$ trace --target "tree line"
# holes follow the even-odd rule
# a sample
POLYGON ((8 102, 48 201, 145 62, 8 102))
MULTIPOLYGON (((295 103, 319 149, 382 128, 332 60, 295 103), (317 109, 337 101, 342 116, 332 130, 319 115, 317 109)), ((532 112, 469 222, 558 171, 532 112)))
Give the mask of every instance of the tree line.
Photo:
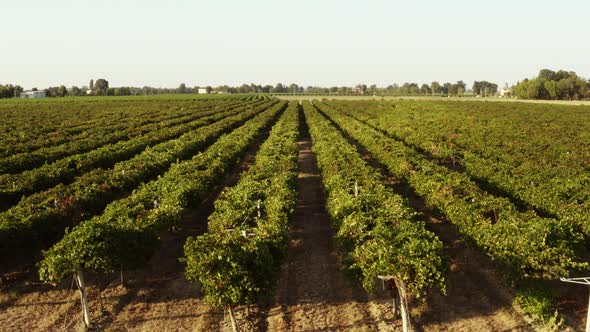
POLYGON ((527 99, 562 100, 577 100, 590 98, 590 81, 578 76, 575 72, 562 70, 557 71, 553 71, 549 69, 542 69, 537 76, 531 79, 525 79, 514 86, 513 92, 518 98, 527 99))
MULTIPOLYGON (((304 87, 294 83, 289 85, 281 83, 275 85, 243 84, 239 86, 222 85, 215 87, 208 86, 204 87, 190 87, 183 83, 176 88, 159 88, 147 86, 141 87, 110 87, 107 79, 99 79, 89 81, 88 86, 79 87, 75 86, 68 88, 63 85, 45 88, 46 97, 87 96, 123 96, 169 94, 194 94, 199 93, 199 89, 205 89, 207 93, 256 93, 279 94, 321 94, 344 95, 390 95, 409 96, 428 95, 451 96, 462 96, 466 94, 473 94, 485 96, 491 96, 497 93, 498 85, 485 81, 475 81, 471 89, 468 89, 467 84, 462 81, 454 83, 440 83, 435 81, 429 84, 405 83, 401 85, 393 84, 386 87, 378 87, 374 85, 359 84, 355 86, 334 86, 330 87, 310 86, 304 87)), ((0 98, 19 97, 23 89, 19 86, 8 85, 4 86, 0 85, 0 98)), ((35 87, 32 91, 38 91, 35 87)))
MULTIPOLYGON (((190 87, 183 83, 176 88, 157 88, 148 86, 140 87, 110 87, 107 79, 90 80, 89 86, 67 88, 63 85, 44 89, 47 97, 84 96, 120 96, 170 94, 188 94, 199 93, 199 89, 205 89, 207 93, 253 93, 286 94, 350 95, 383 95, 406 96, 480 96, 484 97, 498 95, 498 84, 486 81, 474 81, 471 88, 463 81, 441 83, 434 81, 429 84, 421 84, 408 82, 401 84, 392 84, 385 87, 374 85, 359 84, 355 86, 334 86, 330 87, 312 86, 300 86, 294 83, 288 85, 279 82, 275 85, 243 84, 239 86, 222 85, 215 87, 190 87)), ((572 71, 542 69, 537 77, 530 79, 525 79, 513 86, 512 95, 522 99, 575 100, 590 98, 590 82, 586 79, 580 77, 572 71)), ((18 97, 23 90, 19 85, 0 85, 0 98, 7 98, 18 97)))
POLYGON ((466 94, 486 95, 490 96, 496 94, 498 90, 498 85, 485 81, 475 81, 470 90, 466 83, 462 81, 441 83, 435 81, 429 84, 405 83, 401 85, 393 84, 386 87, 378 87, 374 85, 359 84, 353 87, 343 86, 322 87, 318 86, 309 86, 305 87, 294 84, 286 85, 279 83, 274 86, 268 85, 244 84, 238 87, 230 87, 226 85, 215 88, 212 90, 227 93, 260 93, 283 94, 319 94, 350 95, 354 94, 369 95, 423 95, 462 96, 466 94))
POLYGON ((105 79, 97 79, 96 81, 90 80, 89 85, 81 87, 75 86, 67 88, 63 85, 44 89, 47 97, 85 96, 125 96, 144 95, 165 94, 188 93, 196 93, 198 88, 187 88, 183 83, 178 89, 170 88, 156 88, 147 86, 141 87, 110 87, 109 82, 105 79))
POLYGON ((23 90, 23 88, 17 85, 14 85, 10 84, 4 85, 0 84, 0 98, 11 98, 20 96, 20 94, 23 90))

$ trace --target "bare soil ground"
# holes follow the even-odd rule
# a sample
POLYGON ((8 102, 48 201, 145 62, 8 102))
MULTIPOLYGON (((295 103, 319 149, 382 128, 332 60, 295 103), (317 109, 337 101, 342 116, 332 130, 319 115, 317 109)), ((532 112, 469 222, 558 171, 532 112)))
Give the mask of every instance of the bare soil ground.
POLYGON ((525 318, 519 310, 512 305, 514 294, 504 285, 496 274, 489 259, 460 240, 453 226, 430 215, 424 215, 428 222, 428 228, 436 234, 443 241, 450 265, 447 275, 447 292, 446 296, 439 293, 432 293, 428 300, 428 306, 420 318, 419 323, 425 330, 452 331, 534 331, 529 319, 525 318))

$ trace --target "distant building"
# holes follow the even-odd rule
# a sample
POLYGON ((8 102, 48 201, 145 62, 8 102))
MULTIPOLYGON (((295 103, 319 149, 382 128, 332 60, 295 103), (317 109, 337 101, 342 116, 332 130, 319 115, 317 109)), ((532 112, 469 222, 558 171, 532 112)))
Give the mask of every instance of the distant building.
POLYGON ((363 94, 364 92, 362 87, 361 86, 357 86, 352 88, 352 93, 359 94, 363 94))
POLYGON ((21 98, 27 99, 32 98, 46 98, 46 94, 45 91, 23 91, 25 92, 21 92, 20 97, 21 98))
POLYGON ((198 94, 206 94, 210 93, 208 88, 198 88, 198 94))
POLYGON ((512 89, 508 88, 502 88, 500 91, 500 96, 503 97, 508 98, 512 97, 512 89))

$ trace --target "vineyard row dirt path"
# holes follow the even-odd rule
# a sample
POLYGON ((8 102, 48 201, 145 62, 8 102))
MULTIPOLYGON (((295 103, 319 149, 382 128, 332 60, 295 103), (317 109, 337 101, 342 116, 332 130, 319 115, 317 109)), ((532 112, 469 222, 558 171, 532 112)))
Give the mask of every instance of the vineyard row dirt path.
POLYGON ((292 224, 287 262, 283 269, 277 292, 267 313, 267 330, 272 331, 381 331, 392 330, 395 326, 385 300, 369 298, 361 288, 348 280, 339 268, 337 253, 333 245, 334 231, 330 224, 329 216, 325 210, 325 197, 316 158, 311 149, 312 143, 306 128, 302 122, 302 136, 298 144, 300 148, 298 159, 300 172, 298 178, 298 200, 292 224))

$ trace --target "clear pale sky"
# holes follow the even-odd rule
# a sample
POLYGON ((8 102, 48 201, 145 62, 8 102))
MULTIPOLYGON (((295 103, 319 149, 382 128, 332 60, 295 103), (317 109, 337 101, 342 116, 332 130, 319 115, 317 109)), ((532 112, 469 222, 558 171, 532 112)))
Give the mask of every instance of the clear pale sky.
POLYGON ((586 78, 590 77, 590 0, 548 1, 544 0, 478 1, 450 0, 446 1, 316 0, 283 1, 257 0, 244 1, 130 0, 52 0, 0 1, 0 26, 2 33, 0 44, 0 83, 17 83, 27 88, 60 85, 87 85, 90 78, 105 78, 114 86, 138 86, 175 87, 183 82, 190 86, 251 83, 261 84, 292 83, 321 86, 368 84, 383 86, 394 83, 465 80, 470 87, 473 80, 490 80, 501 85, 536 75, 540 68, 569 69, 586 78))

